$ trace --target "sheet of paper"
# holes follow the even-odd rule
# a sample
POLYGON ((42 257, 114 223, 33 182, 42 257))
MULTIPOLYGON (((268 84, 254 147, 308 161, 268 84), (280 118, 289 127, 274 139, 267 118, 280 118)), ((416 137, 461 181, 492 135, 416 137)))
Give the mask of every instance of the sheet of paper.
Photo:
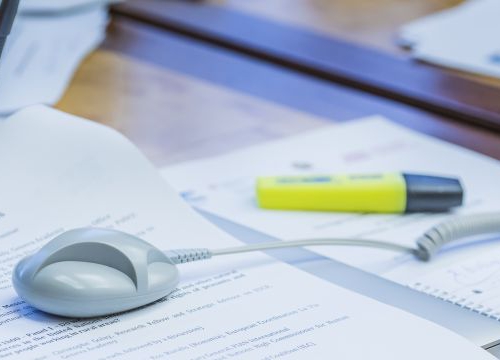
POLYGON ((500 321, 500 269, 499 246, 494 243, 499 241, 498 237, 486 237, 481 244, 455 248, 431 263, 420 263, 414 262, 406 264, 405 269, 397 268, 384 275, 396 281, 403 282, 415 289, 429 294, 435 297, 454 303, 460 306, 493 318, 500 321))
POLYGON ((497 35, 500 33, 500 22, 497 21, 497 16, 500 12, 500 2, 498 2, 497 11, 491 15, 489 19, 480 20, 475 19, 473 23, 463 24, 449 31, 437 33, 435 36, 421 43, 415 47, 413 56, 417 59, 439 65, 473 73, 500 78, 500 42, 497 35), (475 26, 476 23, 480 23, 482 26, 475 26), (475 29, 473 32, 469 29, 475 29))
POLYGON ((404 46, 409 46, 413 48, 415 58, 443 66, 491 76, 500 77, 500 41, 498 41, 498 33, 500 33, 500 23, 497 18, 500 11, 500 0, 473 0, 453 8, 415 21, 403 27, 400 32, 400 43, 404 46))
POLYGON ((6 44, 0 67, 0 115, 9 114, 26 106, 40 103, 47 104, 55 104, 63 94, 79 64, 104 38, 105 30, 108 20, 107 10, 103 7, 97 7, 87 11, 66 14, 65 16, 37 17, 19 17, 15 24, 6 44))
POLYGON ((21 0, 19 10, 21 14, 49 14, 60 13, 68 11, 73 11, 87 8, 93 6, 105 5, 111 3, 115 3, 122 0, 21 0))
MULTIPOLYGON (((463 25, 464 23, 476 22, 480 19, 488 18, 496 13, 494 11, 498 5, 498 0, 469 0, 450 8, 429 15, 415 20, 403 26, 400 30, 398 36, 398 40, 401 45, 410 47, 415 46, 422 42, 429 40, 441 32, 448 31, 457 26, 463 25)), ((473 27, 469 27, 468 31, 474 31, 473 27)))
MULTIPOLYGON (((258 208, 255 201, 254 186, 256 177, 266 175, 338 173, 377 173, 391 171, 399 171, 460 177, 465 188, 465 205, 455 213, 472 213, 498 210, 500 206, 500 189, 492 179, 500 178, 500 165, 497 161, 467 150, 411 131, 378 116, 318 130, 253 147, 227 155, 168 167, 163 170, 164 177, 191 205, 285 240, 333 237, 358 237, 389 241, 414 247, 417 237, 432 226, 447 218, 449 214, 376 215, 264 210, 258 208)), ((455 245, 438 256, 432 265, 422 264, 411 257, 383 250, 353 247, 316 247, 311 250, 411 286, 421 277, 428 274, 427 284, 432 287, 441 287, 442 283, 433 281, 433 271, 447 271, 449 267, 460 267, 464 260, 479 261, 494 250, 498 253, 500 243, 493 241, 484 241, 471 247, 464 244, 455 245)), ((500 303, 488 315, 500 316, 500 303)), ((475 295, 465 287, 462 294, 475 295)), ((495 278, 500 281, 500 273, 495 278)))
POLYGON ((0 236, 2 240, 0 285, 0 354, 1 358, 42 359, 230 359, 295 359, 332 357, 346 359, 420 359, 424 358, 489 359, 494 358, 462 338, 436 325, 331 284, 260 254, 244 255, 185 265, 181 268, 181 284, 172 296, 146 308, 124 314, 84 320, 59 318, 36 311, 16 296, 10 285, 10 274, 13 264, 65 229, 87 225, 114 228, 136 234, 162 248, 231 246, 240 243, 218 230, 199 216, 166 185, 156 170, 129 141, 108 128, 42 107, 34 107, 17 114, 0 124, 0 162, 4 176, 0 178, 1 205, 0 216, 0 236), (415 346, 415 338, 426 346, 415 346))

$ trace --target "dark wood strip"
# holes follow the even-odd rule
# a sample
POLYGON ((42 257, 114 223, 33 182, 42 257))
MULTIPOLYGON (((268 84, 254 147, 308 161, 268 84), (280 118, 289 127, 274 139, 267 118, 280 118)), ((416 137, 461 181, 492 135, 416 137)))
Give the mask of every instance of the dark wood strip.
POLYGON ((294 27, 288 26, 220 7, 208 5, 198 2, 168 0, 137 0, 113 7, 113 12, 200 40, 207 42, 320 78, 398 101, 439 114, 492 129, 500 132, 500 89, 477 83, 429 66, 423 65, 406 58, 401 58, 294 27))
POLYGON ((475 126, 444 117, 391 100, 383 98, 340 85, 317 79, 297 72, 226 51, 209 44, 192 41, 187 41, 184 37, 172 34, 143 23, 115 17, 102 48, 120 53, 153 65, 200 79, 221 86, 324 118, 331 121, 347 121, 354 118, 376 114, 384 115, 393 121, 422 132, 466 147, 496 158, 500 159, 500 134, 475 126))

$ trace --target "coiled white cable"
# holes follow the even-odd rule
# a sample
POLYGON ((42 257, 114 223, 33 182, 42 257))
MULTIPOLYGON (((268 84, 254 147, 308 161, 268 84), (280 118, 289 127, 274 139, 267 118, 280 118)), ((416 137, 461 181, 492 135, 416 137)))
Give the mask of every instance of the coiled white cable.
POLYGON ((458 216, 440 223, 424 233, 421 237, 417 239, 417 244, 418 248, 416 254, 418 258, 425 261, 429 261, 442 247, 448 243, 458 240, 477 235, 496 233, 500 233, 500 212, 458 216))
POLYGON ((453 241, 476 235, 496 233, 500 233, 500 212, 460 216, 444 221, 425 232, 422 236, 417 239, 417 247, 415 248, 405 246, 392 243, 374 240, 347 238, 308 239, 289 241, 278 241, 216 250, 204 249, 184 249, 169 251, 165 254, 176 264, 206 259, 216 256, 284 248, 314 246, 353 246, 370 247, 402 252, 411 254, 423 261, 428 261, 445 245, 453 241))

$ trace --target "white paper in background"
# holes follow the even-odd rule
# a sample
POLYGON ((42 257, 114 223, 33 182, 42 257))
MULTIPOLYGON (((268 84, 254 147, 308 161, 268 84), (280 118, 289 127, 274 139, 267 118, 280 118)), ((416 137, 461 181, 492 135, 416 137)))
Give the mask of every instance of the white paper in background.
POLYGON ((21 0, 19 9, 21 14, 51 14, 88 8, 92 6, 107 5, 107 4, 120 2, 122 0, 21 0))
MULTIPOLYGON (((403 26, 400 30, 398 36, 398 43, 403 46, 411 47, 432 38, 441 31, 448 31, 464 24, 474 22, 479 23, 482 19, 491 17, 498 13, 498 5, 500 1, 496 0, 469 0, 451 8, 437 12, 415 20, 403 26)), ((473 26, 468 28, 469 31, 474 31, 473 26)))
POLYGON ((447 67, 478 74, 500 78, 500 29, 500 21, 498 21, 500 14, 500 1, 498 1, 498 5, 496 13, 490 14, 488 19, 476 19, 472 22, 463 24, 449 31, 437 32, 435 36, 420 43, 414 48, 413 56, 417 59, 427 62, 447 67))
MULTIPOLYGON (((412 214, 408 215, 364 215, 321 212, 277 211, 260 209, 256 206, 254 185, 256 177, 268 175, 339 173, 377 173, 391 171, 399 171, 460 177, 465 188, 465 205, 454 213, 473 213, 500 210, 500 189, 495 179, 500 179, 500 162, 462 148, 417 133, 378 117, 374 117, 322 129, 253 147, 227 155, 166 167, 162 172, 167 182, 180 192, 191 205, 284 240, 335 237, 358 237, 389 241, 415 247, 415 241, 424 231, 451 215, 412 214)), ((499 271, 494 274, 496 282, 500 282, 500 241, 484 241, 473 246, 457 245, 435 258, 432 264, 422 263, 409 256, 383 250, 354 247, 312 247, 311 250, 410 286, 414 286, 423 275, 431 287, 442 287, 441 282, 433 282, 434 274, 445 273, 452 267, 457 268, 472 263, 481 264, 484 257, 495 256, 499 271)), ((487 314, 500 319, 500 297, 492 298, 496 303, 487 303, 475 296, 482 302, 475 305, 493 309, 487 314)), ((469 288, 454 286, 455 295, 468 298, 469 303, 474 300, 468 295, 478 295, 469 288)), ((498 286, 491 286, 483 292, 500 294, 498 286)))
POLYGON ((82 320, 53 317, 36 311, 18 299, 10 285, 10 272, 14 263, 65 229, 88 225, 119 229, 142 237, 161 248, 234 246, 240 243, 214 227, 188 207, 164 182, 156 170, 133 145, 115 131, 44 107, 33 107, 0 124, 0 162, 4 176, 0 177, 0 236, 3 242, 0 257, 0 352, 3 358, 30 359, 36 358, 67 359, 228 359, 292 359, 315 358, 364 359, 368 358, 393 359, 494 359, 491 355, 455 334, 427 321, 333 285, 261 254, 245 254, 181 266, 181 284, 172 297, 140 310, 118 315, 82 320), (415 346, 416 339, 426 346, 415 346))
POLYGON ((107 9, 103 7, 97 7, 87 11, 67 14, 63 16, 39 17, 19 17, 8 40, 0 65, 0 115, 6 115, 26 106, 40 103, 52 105, 56 103, 63 94, 78 66, 85 56, 99 45, 105 36, 105 30, 108 20, 107 9))
POLYGON ((401 45, 411 47, 415 58, 424 61, 446 67, 454 68, 460 70, 489 76, 500 77, 500 42, 498 34, 500 34, 500 24, 498 20, 500 13, 500 0, 475 0, 466 2, 459 6, 415 21, 403 27, 399 35, 401 45))

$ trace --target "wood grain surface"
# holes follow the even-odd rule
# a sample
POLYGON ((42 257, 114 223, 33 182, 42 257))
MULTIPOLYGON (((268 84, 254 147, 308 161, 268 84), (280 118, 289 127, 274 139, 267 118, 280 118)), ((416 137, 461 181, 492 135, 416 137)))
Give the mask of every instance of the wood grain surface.
POLYGON ((438 11, 450 8, 463 2, 463 0, 421 0, 417 1, 407 0, 251 0, 205 0, 204 3, 212 4, 225 8, 233 9, 250 14, 264 17, 276 21, 316 31, 320 33, 331 35, 396 54, 404 53, 403 49, 396 45, 396 40, 398 29, 405 24, 411 21, 438 11))
POLYGON ((442 115, 452 117, 459 120, 478 124, 500 132, 500 89, 463 78, 434 67, 430 67, 403 57, 376 50, 292 26, 286 25, 219 6, 209 5, 203 2, 149 0, 129 1, 112 9, 114 13, 132 18, 190 38, 205 42, 316 77, 408 104, 442 115))
MULTIPOLYGON (((465 0, 422 0, 418 1, 406 0, 287 0, 204 0, 204 3, 216 5, 224 8, 233 9, 250 14, 263 17, 286 24, 292 25, 329 35, 386 52, 408 58, 409 51, 397 45, 398 30, 404 25, 412 21, 453 7, 462 4, 465 0)), ((472 80, 500 88, 500 79, 451 69, 442 68, 441 70, 472 80)))
MULTIPOLYGON (((227 9, 231 9, 286 24, 328 35, 393 54, 408 57, 409 51, 397 45, 398 30, 404 25, 412 21, 453 7, 462 4, 465 0, 421 0, 417 1, 407 0, 293 0, 203 0, 204 4, 214 5, 227 9)), ((449 69, 441 69, 444 71, 459 75, 465 78, 494 86, 500 87, 500 80, 496 78, 449 69)))
POLYGON ((105 44, 85 61, 78 71, 67 93, 58 105, 59 109, 112 126, 130 138, 158 166, 216 154, 338 122, 375 114, 385 115, 393 121, 434 136, 459 144, 500 159, 500 136, 482 128, 465 124, 402 104, 341 86, 322 81, 294 72, 168 33, 154 27, 117 17, 112 24, 105 44))
POLYGON ((297 133, 326 124, 325 120, 251 96, 211 84, 207 82, 141 61, 116 52, 103 49, 90 56, 79 69, 68 91, 57 107, 64 111, 111 126, 124 134, 143 150, 154 163, 161 165, 206 156, 220 154, 236 148, 297 133))

